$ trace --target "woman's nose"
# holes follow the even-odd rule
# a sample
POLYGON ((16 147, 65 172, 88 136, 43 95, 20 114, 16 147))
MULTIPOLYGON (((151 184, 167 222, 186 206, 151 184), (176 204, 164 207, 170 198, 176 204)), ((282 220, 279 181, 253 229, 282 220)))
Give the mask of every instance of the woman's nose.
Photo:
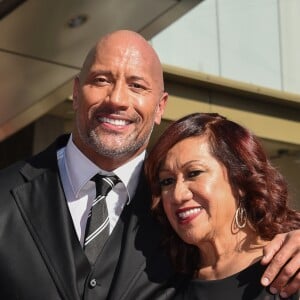
POLYGON ((182 181, 177 181, 173 193, 173 198, 174 202, 180 203, 181 202, 190 200, 193 196, 193 194, 189 187, 189 186, 188 182, 182 181))

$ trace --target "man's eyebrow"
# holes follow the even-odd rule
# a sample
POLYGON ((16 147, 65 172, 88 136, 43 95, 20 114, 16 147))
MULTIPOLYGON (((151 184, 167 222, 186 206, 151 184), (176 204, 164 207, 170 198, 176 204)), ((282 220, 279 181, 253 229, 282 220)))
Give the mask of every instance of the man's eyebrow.
POLYGON ((147 78, 140 76, 133 75, 135 76, 131 76, 130 75, 129 80, 136 81, 142 81, 146 83, 148 85, 150 85, 149 81, 145 79, 147 78))
POLYGON ((112 74, 112 72, 108 70, 103 70, 100 69, 96 70, 91 70, 90 75, 94 76, 101 75, 111 76, 112 74))

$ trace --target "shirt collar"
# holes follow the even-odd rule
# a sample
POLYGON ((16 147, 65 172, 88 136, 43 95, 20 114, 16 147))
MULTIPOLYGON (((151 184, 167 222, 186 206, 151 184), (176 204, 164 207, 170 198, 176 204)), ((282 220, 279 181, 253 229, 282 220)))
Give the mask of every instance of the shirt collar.
POLYGON ((136 157, 120 167, 115 170, 114 171, 114 172, 121 180, 124 184, 127 189, 127 191, 129 198, 128 203, 128 205, 135 193, 139 180, 141 172, 143 166, 143 162, 145 157, 145 151, 144 151, 136 157))
MULTIPOLYGON (((112 173, 101 169, 85 156, 77 147, 72 140, 72 135, 71 135, 65 149, 65 157, 66 171, 70 180, 70 184, 76 198, 77 198, 81 190, 86 184, 94 175, 98 173, 103 174, 110 174, 112 173)), ((119 177, 125 186, 129 197, 129 202, 134 195, 135 191, 137 187, 146 152, 144 151, 136 157, 120 167, 114 170, 113 173, 119 177)))

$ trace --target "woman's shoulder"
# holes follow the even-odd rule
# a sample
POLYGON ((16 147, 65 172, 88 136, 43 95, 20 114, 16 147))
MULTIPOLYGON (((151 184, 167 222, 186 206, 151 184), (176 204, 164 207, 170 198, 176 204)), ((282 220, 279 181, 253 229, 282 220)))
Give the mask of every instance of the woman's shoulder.
MULTIPOLYGON (((263 287, 260 283, 260 279, 265 267, 260 264, 258 261, 240 272, 226 278, 217 280, 207 280, 193 279, 185 282, 185 284, 174 298, 176 300, 183 300, 187 299, 192 300, 208 300, 225 299, 238 300, 242 299, 247 300, 277 300, 282 298, 278 296, 271 294, 267 288, 263 287)), ((295 295, 287 299, 294 300, 300 300, 299 296, 295 295)))

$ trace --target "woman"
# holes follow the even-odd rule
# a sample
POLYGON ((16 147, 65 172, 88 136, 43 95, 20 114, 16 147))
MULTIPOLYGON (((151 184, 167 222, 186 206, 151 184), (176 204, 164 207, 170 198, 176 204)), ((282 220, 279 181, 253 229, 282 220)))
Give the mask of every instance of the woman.
MULTIPOLYGON (((159 139, 147 158, 145 169, 153 194, 153 210, 165 228, 164 244, 178 273, 190 274, 191 279, 175 299, 278 299, 260 284, 260 278, 263 273, 264 268, 259 261, 262 256, 263 246, 277 234, 299 228, 300 224, 300 213, 287 208, 287 186, 282 176, 269 162, 258 140, 245 128, 217 114, 197 113, 187 116, 172 124, 159 139)), ((295 295, 292 299, 299 299, 295 295)))

